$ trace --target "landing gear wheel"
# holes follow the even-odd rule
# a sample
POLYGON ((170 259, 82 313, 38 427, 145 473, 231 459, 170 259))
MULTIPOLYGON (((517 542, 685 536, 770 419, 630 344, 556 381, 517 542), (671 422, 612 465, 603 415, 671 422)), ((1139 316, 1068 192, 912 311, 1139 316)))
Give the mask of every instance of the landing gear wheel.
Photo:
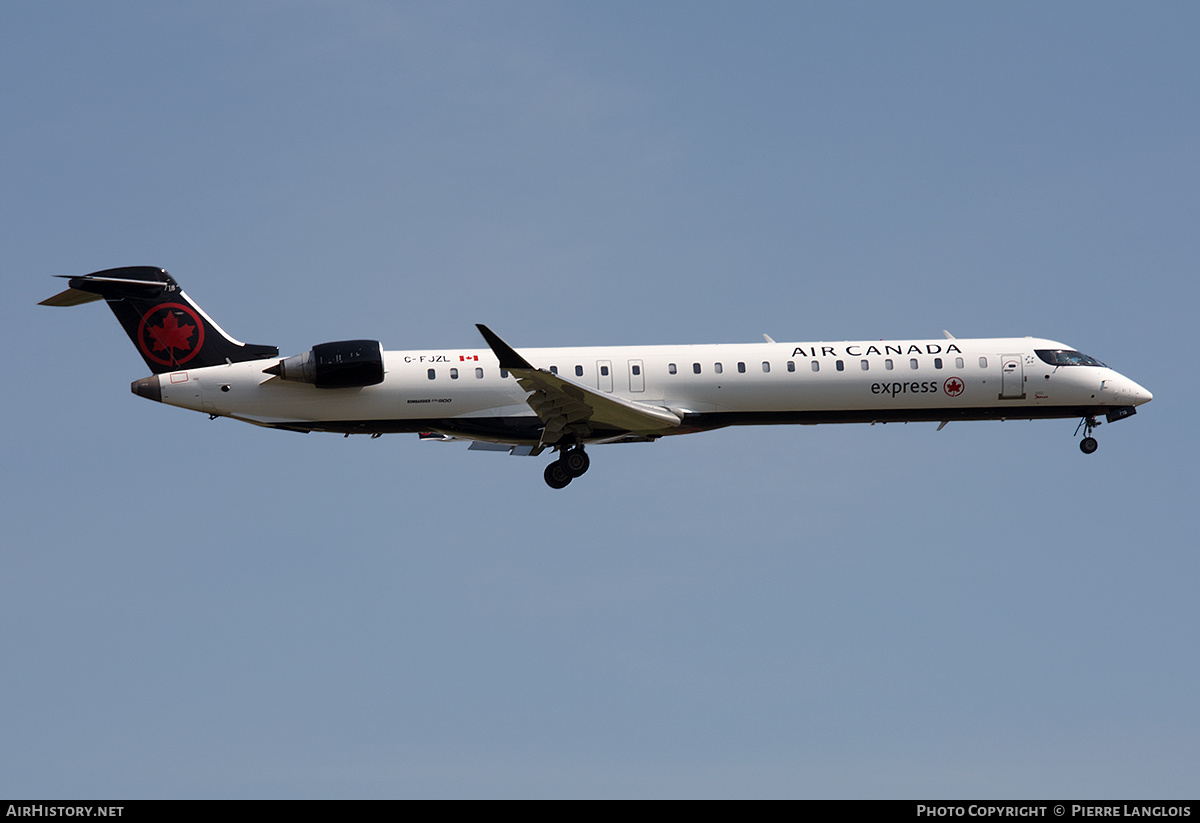
POLYGON ((544 474, 545 483, 554 489, 561 489, 566 487, 571 482, 572 477, 567 471, 561 460, 556 460, 547 465, 544 474))
POLYGON ((1083 428, 1084 438, 1080 443, 1080 449, 1085 454, 1093 454, 1098 448, 1098 442, 1095 438, 1091 436, 1093 429, 1099 426, 1100 422, 1096 420, 1095 415, 1087 415, 1081 421, 1079 425, 1076 429, 1076 435, 1078 435, 1080 429, 1083 428))
POLYGON ((566 471, 570 477, 578 477, 584 474, 588 469, 590 465, 590 459, 586 453, 582 448, 575 448, 563 453, 558 462, 562 463, 566 471))

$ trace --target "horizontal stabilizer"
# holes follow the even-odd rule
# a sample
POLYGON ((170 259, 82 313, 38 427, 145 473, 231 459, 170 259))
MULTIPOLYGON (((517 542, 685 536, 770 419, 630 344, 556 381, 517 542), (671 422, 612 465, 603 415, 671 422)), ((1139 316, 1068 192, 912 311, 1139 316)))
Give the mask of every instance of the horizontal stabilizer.
POLYGON ((153 299, 169 291, 178 290, 178 286, 164 270, 153 267, 140 266, 112 269, 87 275, 74 276, 68 275, 56 275, 69 281, 69 289, 41 303, 41 305, 76 305, 98 299, 118 299, 130 297, 138 299, 153 299), (88 299, 73 296, 72 292, 90 295, 88 299))
POLYGON ((80 305, 103 299, 100 295, 78 290, 73 288, 69 288, 45 300, 40 301, 38 305, 66 307, 80 305))

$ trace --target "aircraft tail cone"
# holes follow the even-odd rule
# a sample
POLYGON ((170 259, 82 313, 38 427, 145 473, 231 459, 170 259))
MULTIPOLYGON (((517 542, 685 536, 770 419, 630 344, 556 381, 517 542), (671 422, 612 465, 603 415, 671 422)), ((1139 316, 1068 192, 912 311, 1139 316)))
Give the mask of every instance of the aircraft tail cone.
POLYGON ((161 384, 158 375, 149 377, 131 382, 131 391, 137 395, 158 402, 162 402, 161 384))

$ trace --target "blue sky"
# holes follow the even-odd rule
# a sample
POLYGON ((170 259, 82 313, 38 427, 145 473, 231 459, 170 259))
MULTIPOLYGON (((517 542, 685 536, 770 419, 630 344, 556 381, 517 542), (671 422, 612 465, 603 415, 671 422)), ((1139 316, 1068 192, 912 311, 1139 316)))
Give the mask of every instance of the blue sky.
POLYGON ((1197 306, 1200 13, 1193 4, 239 3, 59 3, 0 6, 0 226, 8 297, 0 305, 8 361, 2 481, 0 795, 55 797, 785 796, 790 797, 1195 797, 1200 762, 1195 439, 1188 415, 1200 401, 1189 364, 1197 306), (233 336, 298 353, 323 340, 376 337, 389 349, 480 345, 473 323, 486 322, 516 347, 805 340, 1036 335, 1060 340, 1107 362, 1156 394, 1133 420, 1100 428, 1097 454, 1080 455, 1070 421, 739 429, 594 450, 590 474, 560 493, 543 486, 543 461, 467 452, 461 445, 272 432, 149 403, 128 393, 146 367, 103 306, 53 310, 34 305, 61 286, 49 277, 123 265, 162 265, 233 336))

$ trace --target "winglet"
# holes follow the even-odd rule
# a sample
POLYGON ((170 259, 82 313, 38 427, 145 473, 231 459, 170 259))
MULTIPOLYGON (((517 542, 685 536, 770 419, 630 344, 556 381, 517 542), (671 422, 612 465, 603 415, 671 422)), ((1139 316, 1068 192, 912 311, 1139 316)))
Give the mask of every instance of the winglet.
POLYGON ((477 328, 497 357, 501 368, 506 370, 523 369, 535 369, 532 365, 487 327, 482 324, 476 324, 477 328))

